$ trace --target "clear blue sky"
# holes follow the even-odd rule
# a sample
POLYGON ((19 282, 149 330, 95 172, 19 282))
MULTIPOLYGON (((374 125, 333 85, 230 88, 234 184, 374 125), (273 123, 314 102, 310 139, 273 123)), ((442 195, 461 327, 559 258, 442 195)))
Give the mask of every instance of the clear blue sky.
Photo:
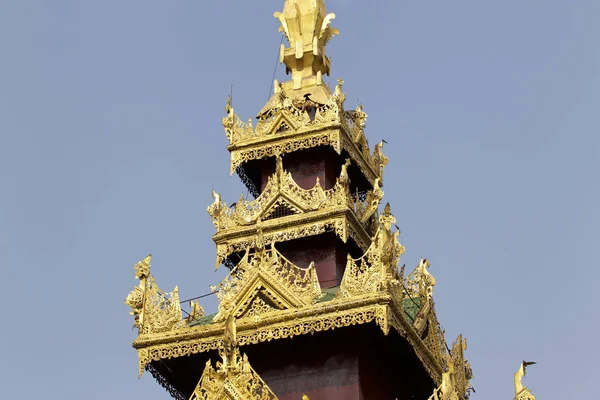
MULTIPOLYGON (((231 203, 245 190, 237 178, 228 176, 229 159, 221 121, 230 84, 234 84, 234 107, 244 119, 255 115, 267 100, 280 39, 272 12, 282 9, 283 1, 132 1, 3 0, 0 13, 0 297, 4 305, 0 333, 0 398, 37 399, 166 399, 169 395, 147 375, 138 382, 131 318, 123 301, 135 282, 133 264, 152 251, 154 273, 164 290, 179 285, 182 299, 203 293, 222 276, 214 271, 213 227, 206 212, 213 186, 231 203)), ((328 9, 338 14, 334 24, 342 32, 327 49, 333 63, 331 82, 340 77, 346 81, 347 107, 353 109, 360 99, 370 117, 366 128, 372 144, 383 138, 389 142, 385 192, 401 228, 407 266, 414 267, 421 256, 429 258, 438 283, 435 291, 438 313, 450 341, 461 331, 468 339, 468 355, 475 373, 475 400, 507 400, 513 398, 512 375, 522 359, 538 361, 525 380, 540 399, 597 398, 598 365, 598 256, 600 144, 600 2, 596 0, 410 1, 328 0, 328 9)), ((202 302, 209 312, 217 306, 214 297, 202 302)))

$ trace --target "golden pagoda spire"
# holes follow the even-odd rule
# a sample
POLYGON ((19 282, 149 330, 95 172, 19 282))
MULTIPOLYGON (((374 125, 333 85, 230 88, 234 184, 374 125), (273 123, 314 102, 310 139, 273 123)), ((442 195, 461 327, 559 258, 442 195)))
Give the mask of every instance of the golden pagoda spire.
POLYGON ((283 43, 280 49, 280 62, 286 64, 286 73, 292 73, 292 82, 284 85, 284 89, 299 89, 316 85, 322 85, 322 75, 330 73, 330 61, 325 52, 325 48, 329 40, 340 32, 335 28, 331 28, 330 23, 335 17, 334 13, 327 14, 323 0, 286 0, 282 12, 275 12, 274 17, 279 19, 281 26, 279 31, 284 33, 291 47, 285 48, 283 43))

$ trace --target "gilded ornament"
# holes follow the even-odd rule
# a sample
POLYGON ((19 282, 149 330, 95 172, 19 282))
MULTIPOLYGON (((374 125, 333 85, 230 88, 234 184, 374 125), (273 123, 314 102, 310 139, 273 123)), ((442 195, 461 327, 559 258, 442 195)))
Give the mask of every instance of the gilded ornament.
POLYGON ((377 176, 382 177, 387 158, 382 153, 382 143, 375 148, 372 155, 364 131, 366 115, 361 108, 349 114, 342 109, 345 96, 339 83, 333 93, 324 103, 317 103, 307 98, 294 102, 286 94, 284 89, 274 95, 275 101, 270 101, 269 108, 259 115, 255 130, 250 122, 245 123, 229 108, 228 115, 222 120, 226 135, 230 142, 231 162, 230 174, 248 161, 275 156, 318 146, 332 146, 339 155, 345 149, 371 184, 377 176))
POLYGON ((229 400, 248 399, 277 400, 276 396, 251 366, 246 355, 240 356, 240 352, 237 344, 235 318, 230 313, 225 324, 224 344, 218 349, 223 362, 217 362, 217 369, 212 368, 211 361, 207 361, 204 371, 192 395, 189 400, 229 400))
POLYGON ((274 17, 278 19, 281 25, 279 31, 283 33, 288 40, 289 48, 282 45, 280 52, 280 61, 286 65, 286 73, 291 73, 292 79, 288 86, 296 90, 317 85, 322 85, 322 74, 329 74, 330 61, 325 52, 325 48, 330 39, 339 33, 338 29, 330 27, 330 23, 335 18, 335 14, 331 13, 327 14, 323 0, 301 1, 286 0, 283 11, 274 13, 274 17))
POLYGON ((383 178, 385 168, 388 163, 388 157, 383 154, 383 146, 386 141, 383 140, 375 146, 371 159, 372 164, 377 168, 378 177, 383 178))
POLYGON ((222 321, 228 313, 238 318, 253 317, 276 309, 300 308, 311 304, 321 296, 321 290, 315 268, 313 263, 306 269, 299 268, 277 251, 272 243, 269 249, 264 248, 264 241, 257 239, 256 243, 261 243, 253 255, 248 250, 242 259, 235 268, 221 283, 218 288, 214 288, 220 301, 219 311, 213 320, 217 322, 222 321), (225 307, 224 304, 231 305, 235 304, 235 306, 225 307))
POLYGON ((437 282, 434 277, 428 270, 430 264, 428 260, 421 258, 419 264, 411 274, 407 278, 407 282, 408 290, 411 296, 420 297, 429 301, 432 301, 433 297, 433 288, 437 282))
POLYGON ((256 223, 258 219, 268 220, 275 206, 282 205, 289 209, 292 215, 300 214, 340 206, 347 206, 350 210, 355 210, 354 199, 350 195, 347 186, 349 182, 346 169, 350 162, 349 158, 342 168, 342 172, 336 183, 331 189, 325 190, 318 179, 312 189, 303 189, 294 180, 291 173, 283 170, 280 157, 277 157, 276 170, 274 174, 270 176, 263 191, 257 199, 248 201, 242 197, 233 207, 229 207, 221 201, 220 195, 213 190, 214 201, 207 209, 218 232, 235 229, 256 223))
POLYGON ((148 334, 162 332, 183 327, 184 323, 182 316, 177 287, 170 293, 162 291, 157 285, 154 278, 150 272, 150 267, 151 255, 148 255, 145 259, 137 263, 134 267, 136 271, 136 278, 140 280, 140 284, 130 293, 124 303, 132 308, 131 314, 135 317, 134 327, 137 327, 139 334, 148 334))
POLYGON ((468 380, 472 379, 472 373, 470 365, 464 358, 464 353, 466 349, 466 340, 459 335, 450 352, 446 370, 442 375, 442 380, 440 385, 434 391, 428 400, 468 400, 472 388, 468 380))
POLYGON ((244 171, 244 163, 274 156, 277 168, 255 200, 242 198, 230 208, 213 189, 213 202, 207 209, 217 232, 213 238, 217 246, 217 267, 235 252, 243 255, 222 282, 212 288, 219 301, 218 311, 211 321, 201 320, 205 313, 197 301, 190 303, 191 313, 185 322, 182 318, 177 288, 171 293, 160 291, 150 273, 150 256, 136 265, 136 276, 141 283, 126 297, 140 334, 133 345, 138 350, 139 370, 154 370, 151 362, 217 350, 222 360, 214 366, 208 362, 191 399, 277 399, 273 393, 251 367, 246 356, 238 350, 242 346, 357 325, 374 323, 387 335, 392 328, 406 339, 437 387, 431 399, 462 400, 467 399, 472 375, 470 366, 464 358, 467 343, 460 336, 448 352, 444 332, 438 322, 433 301, 434 277, 428 272, 429 262, 422 258, 416 269, 405 278, 404 267, 397 269, 404 250, 398 239, 400 232, 388 203, 380 216, 377 211, 383 196, 383 174, 389 159, 383 154, 384 140, 374 146, 372 153, 364 131, 368 117, 360 103, 353 111, 344 111, 343 79, 338 80, 333 92, 322 82, 322 75, 329 72, 329 59, 325 54, 325 45, 338 31, 329 26, 336 15, 326 13, 323 0, 287 0, 282 11, 274 14, 281 24, 280 30, 289 40, 289 49, 282 45, 281 58, 292 77, 290 82, 274 83, 275 93, 257 117, 256 125, 241 120, 235 113, 229 96, 225 106, 226 115, 222 120, 231 155, 231 171, 244 171), (355 260, 349 255, 340 288, 333 299, 323 297, 314 262, 307 269, 296 266, 275 248, 276 243, 324 233, 333 232, 345 242, 351 237, 365 254, 355 260), (318 179, 313 188, 307 190, 300 187, 283 167, 282 158, 285 154, 319 146, 330 146, 339 154, 348 154, 335 185, 326 191, 318 179), (372 186, 366 193, 350 194, 348 169, 358 168, 372 186))
POLYGON ((206 315, 205 314, 204 310, 199 304, 198 300, 192 301, 190 301, 190 305, 191 311, 186 320, 189 322, 191 322, 195 321, 206 315))
POLYGON ((536 362, 531 362, 523 361, 520 366, 520 367, 514 375, 515 400, 536 400, 536 398, 527 387, 523 385, 522 381, 525 376, 526 372, 526 368, 531 365, 536 364, 536 362))
POLYGON ((384 194, 383 190, 381 188, 382 185, 379 177, 374 180, 373 189, 367 192, 366 196, 364 201, 361 201, 356 195, 355 211, 360 221, 363 225, 367 223, 371 217, 373 217, 377 212, 380 203, 383 198, 384 194))
POLYGON ((389 205, 386 205, 384 212, 380 217, 380 225, 367 251, 359 259, 353 259, 348 255, 346 268, 337 297, 344 297, 353 296, 365 292, 375 292, 387 289, 400 283, 397 269, 400 258, 404 251, 404 247, 398 242, 399 230, 392 232, 391 225, 396 221, 390 211, 389 205))

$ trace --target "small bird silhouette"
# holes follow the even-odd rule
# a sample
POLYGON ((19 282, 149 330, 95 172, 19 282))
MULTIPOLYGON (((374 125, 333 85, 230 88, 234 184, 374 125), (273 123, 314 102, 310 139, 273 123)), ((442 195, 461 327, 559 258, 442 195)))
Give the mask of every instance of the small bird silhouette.
POLYGON ((536 364, 536 362, 530 362, 524 361, 522 362, 523 368, 523 373, 525 376, 526 368, 526 367, 532 365, 536 364))

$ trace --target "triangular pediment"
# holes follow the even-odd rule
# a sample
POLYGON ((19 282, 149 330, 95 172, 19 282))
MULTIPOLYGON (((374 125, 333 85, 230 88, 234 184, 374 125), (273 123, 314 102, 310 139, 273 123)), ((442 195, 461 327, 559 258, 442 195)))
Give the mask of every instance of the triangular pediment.
POLYGON ((222 322, 230 312, 238 319, 256 316, 273 312, 300 308, 311 304, 322 294, 316 273, 313 265, 306 269, 301 269, 293 264, 273 248, 262 253, 254 255, 249 260, 247 254, 237 267, 240 278, 236 278, 235 284, 231 286, 223 296, 228 298, 226 303, 231 305, 219 308, 219 313, 214 317, 213 322, 222 322))
POLYGON ((290 118, 289 119, 283 110, 278 113, 278 114, 275 118, 271 129, 269 133, 272 134, 285 132, 291 130, 296 130, 296 127, 290 118))
POLYGON ((234 314, 236 318, 252 317, 272 312, 301 307, 304 305, 301 300, 290 291, 289 288, 284 287, 280 282, 265 271, 261 271, 259 266, 247 284, 243 285, 246 289, 238 293, 233 303, 237 305, 234 310, 234 314))
POLYGON ((304 211, 300 207, 284 195, 280 195, 272 201, 261 215, 260 217, 262 221, 293 215, 300 214, 304 211))
POLYGON ((250 365, 246 356, 241 357, 236 346, 233 364, 230 359, 221 363, 217 363, 217 369, 213 368, 210 361, 208 361, 202 375, 189 400, 200 400, 204 399, 217 400, 259 399, 268 400, 277 400, 277 397, 267 385, 250 365))
POLYGON ((261 314, 300 308, 313 304, 322 294, 315 268, 314 263, 310 264, 308 268, 300 268, 286 258, 273 245, 268 249, 257 250, 254 254, 247 253, 221 284, 217 295, 221 303, 217 315, 213 318, 213 322, 223 322, 231 313, 235 318, 254 317, 261 314))
POLYGON ((274 296, 277 299, 273 294, 263 288, 261 288, 245 307, 246 308, 239 308, 236 314, 236 318, 254 317, 265 314, 286 309, 276 301, 273 300, 274 296))

